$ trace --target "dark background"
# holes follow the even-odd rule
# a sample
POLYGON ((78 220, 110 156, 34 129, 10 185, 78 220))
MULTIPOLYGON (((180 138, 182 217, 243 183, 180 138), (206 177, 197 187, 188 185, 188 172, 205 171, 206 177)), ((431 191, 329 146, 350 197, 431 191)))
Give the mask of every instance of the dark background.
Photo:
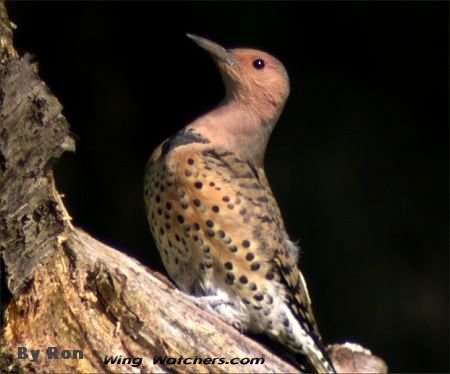
POLYGON ((208 55, 184 36, 186 32, 197 33, 229 47, 255 47, 273 54, 284 63, 291 77, 291 96, 269 145, 266 160, 267 173, 282 210, 291 237, 302 244, 301 266, 309 285, 316 315, 326 342, 356 341, 384 358, 393 372, 448 372, 449 329, 448 234, 448 3, 393 2, 389 3, 292 3, 30 3, 8 2, 11 19, 18 25, 14 41, 21 52, 32 52, 39 63, 41 76, 64 105, 64 112, 78 138, 76 154, 66 154, 56 167, 57 183, 75 223, 99 239, 128 253, 154 269, 163 270, 145 220, 142 197, 143 168, 153 148, 188 122, 213 107, 224 95, 220 77, 208 55))

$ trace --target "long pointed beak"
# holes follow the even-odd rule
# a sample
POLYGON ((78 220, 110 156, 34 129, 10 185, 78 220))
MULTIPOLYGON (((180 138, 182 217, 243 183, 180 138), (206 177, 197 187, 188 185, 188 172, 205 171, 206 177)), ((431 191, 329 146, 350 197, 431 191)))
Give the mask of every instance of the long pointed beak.
POLYGON ((218 44, 211 41, 202 37, 190 34, 187 34, 187 36, 203 49, 210 53, 213 58, 217 60, 225 63, 232 67, 236 65, 236 62, 232 55, 224 48, 218 44))

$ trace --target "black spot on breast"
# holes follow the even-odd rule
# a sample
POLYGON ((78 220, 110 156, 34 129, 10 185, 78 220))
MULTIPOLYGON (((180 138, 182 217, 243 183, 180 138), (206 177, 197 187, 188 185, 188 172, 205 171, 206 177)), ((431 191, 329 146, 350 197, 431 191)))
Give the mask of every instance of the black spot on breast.
POLYGON ((252 261, 254 258, 254 254, 250 252, 246 254, 246 260, 248 261, 252 261))
POLYGON ((254 299, 257 301, 262 301, 264 299, 264 295, 260 293, 258 293, 254 295, 254 299))
POLYGON ((260 266, 260 264, 256 262, 255 262, 251 264, 251 269, 252 271, 256 271, 259 270, 260 266))
POLYGON ((245 284, 249 283, 248 282, 248 278, 244 275, 241 275, 239 279, 240 283, 245 284))
POLYGON ((230 251, 234 253, 235 251, 236 253, 238 249, 236 245, 230 245, 229 248, 230 251))

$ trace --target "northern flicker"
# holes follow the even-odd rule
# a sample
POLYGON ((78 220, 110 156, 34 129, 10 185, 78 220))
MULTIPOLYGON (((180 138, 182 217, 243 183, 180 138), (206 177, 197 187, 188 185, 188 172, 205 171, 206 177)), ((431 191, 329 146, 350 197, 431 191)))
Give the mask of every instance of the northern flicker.
POLYGON ((145 170, 144 197, 149 224, 164 265, 170 276, 181 290, 191 295, 202 297, 224 320, 234 322, 246 331, 265 334, 305 359, 305 370, 315 372, 335 372, 323 345, 313 313, 305 281, 297 266, 298 248, 289 240, 280 211, 266 177, 263 164, 266 147, 271 133, 282 111, 290 91, 288 75, 282 63, 265 52, 249 49, 226 49, 206 39, 188 34, 190 38, 211 55, 221 73, 226 89, 226 97, 216 108, 195 120, 163 143, 153 152, 145 170))

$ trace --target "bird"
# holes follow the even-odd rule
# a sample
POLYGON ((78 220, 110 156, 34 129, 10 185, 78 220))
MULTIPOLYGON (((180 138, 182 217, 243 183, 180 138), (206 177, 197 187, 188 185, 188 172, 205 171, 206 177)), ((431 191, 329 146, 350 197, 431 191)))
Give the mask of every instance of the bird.
POLYGON ((145 167, 144 188, 144 199, 149 226, 165 268, 178 288, 206 305, 223 319, 242 330, 257 334, 264 334, 283 346, 291 353, 304 359, 301 369, 309 372, 332 373, 334 368, 323 342, 314 316, 306 283, 298 265, 299 247, 289 239, 279 207, 270 187, 264 168, 264 156, 270 136, 283 110, 290 91, 289 77, 283 64, 276 58, 263 51, 244 48, 227 49, 212 41, 196 35, 186 34, 199 46, 210 54, 221 74, 225 88, 225 97, 215 108, 194 120, 158 146, 153 152, 145 167))

